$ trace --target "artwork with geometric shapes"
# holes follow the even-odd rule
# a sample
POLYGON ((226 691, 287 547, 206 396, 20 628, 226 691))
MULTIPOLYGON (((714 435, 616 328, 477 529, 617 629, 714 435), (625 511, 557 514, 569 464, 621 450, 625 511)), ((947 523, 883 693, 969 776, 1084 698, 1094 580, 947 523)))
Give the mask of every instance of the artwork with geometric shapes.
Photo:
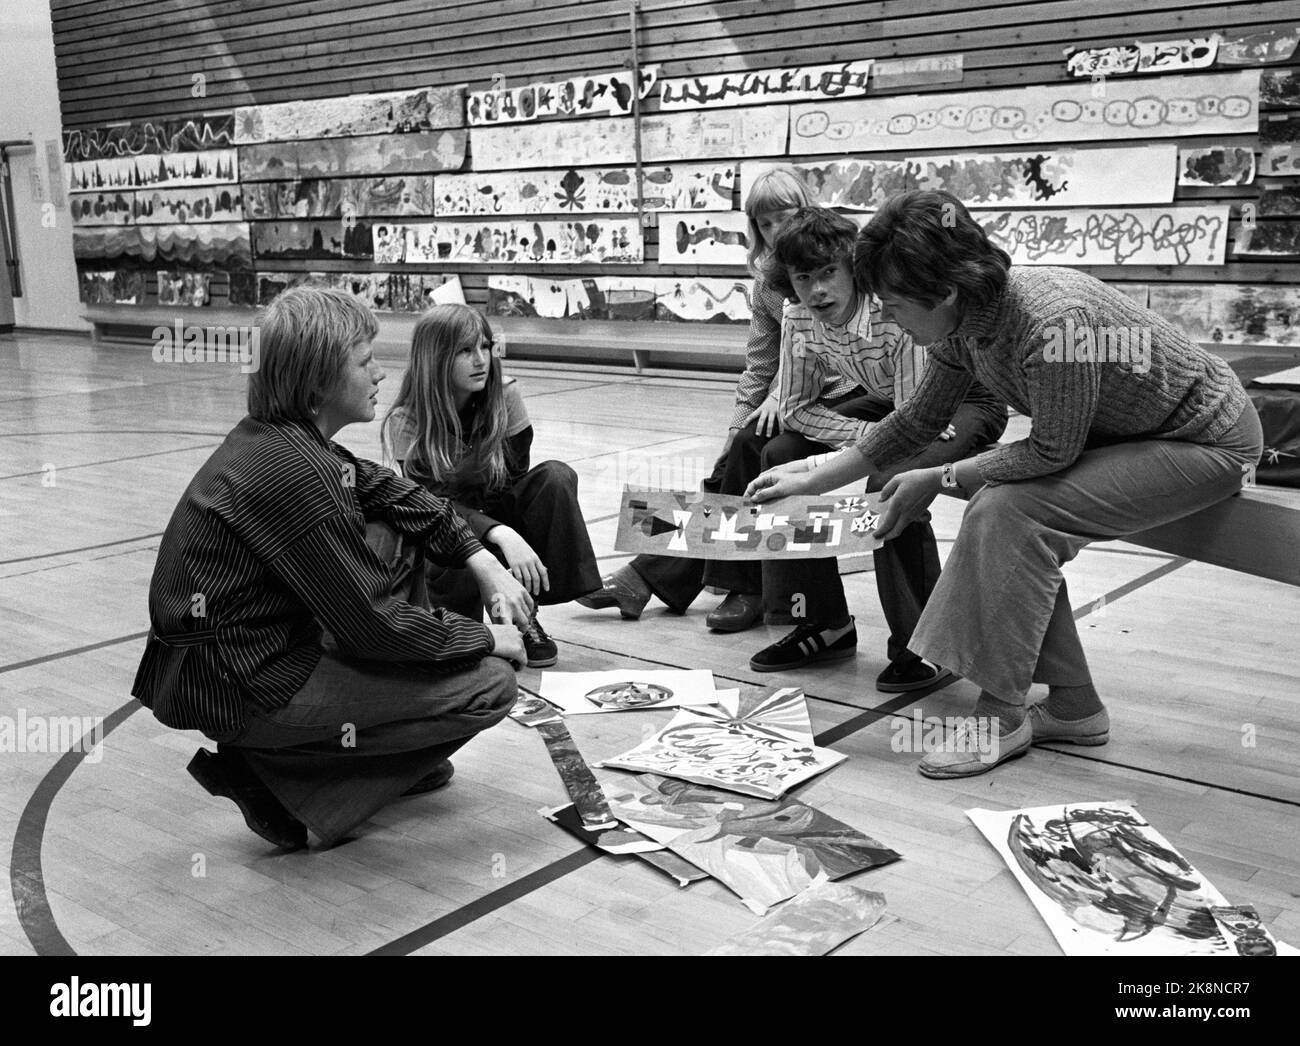
POLYGON ((538 694, 566 715, 628 711, 655 708, 714 705, 719 699, 711 670, 635 670, 628 669, 587 672, 543 672, 538 694))
POLYGON ((755 505, 745 505, 741 496, 703 493, 699 491, 635 491, 624 487, 615 546, 616 551, 712 559, 774 559, 820 558, 872 551, 882 544, 872 531, 879 517, 877 495, 797 496, 755 505))
POLYGON ((627 770, 648 772, 767 799, 777 799, 797 785, 843 762, 847 756, 814 745, 803 689, 791 687, 743 697, 738 694, 720 695, 719 705, 682 709, 660 732, 624 754, 603 760, 599 765, 627 770))
POLYGON ((1259 76, 1258 70, 1133 81, 1107 81, 1104 97, 1094 97, 1091 83, 1073 83, 936 95, 886 96, 840 102, 801 104, 791 108, 791 154, 988 146, 1034 142, 1071 142, 1200 135, 1247 134, 1255 131, 1258 118, 1259 76))
POLYGON ((868 91, 872 60, 866 59, 835 64, 793 68, 747 70, 661 81, 660 109, 664 111, 679 109, 784 101, 839 98, 864 95, 868 91))
POLYGON ((640 228, 636 220, 601 219, 564 221, 484 220, 478 222, 412 223, 406 226, 405 259, 407 263, 450 261, 466 263, 538 263, 561 264, 635 263, 643 260, 643 242, 640 228))
POLYGON ((1219 265, 1225 260, 1229 207, 1217 204, 1099 210, 977 212, 974 216, 994 243, 1009 254, 1014 265, 1219 265))
POLYGON ((153 185, 192 185, 229 183, 239 181, 237 152, 234 148, 199 152, 182 152, 101 159, 66 164, 67 190, 72 193, 116 189, 132 189, 153 185))
MULTIPOLYGON (((439 217, 455 216, 535 214, 578 212, 633 212, 637 210, 636 168, 608 168, 489 172, 438 176, 435 181, 436 213, 439 217)), ((717 164, 686 164, 643 168, 643 210, 681 211, 731 208, 733 189, 738 178, 738 164, 721 163, 717 164)))
POLYGON ((823 881, 800 893, 755 925, 706 952, 707 956, 810 956, 825 955, 853 937, 873 927, 885 914, 886 902, 883 894, 853 885, 823 881))
MULTIPOLYGON (((861 158, 803 162, 792 166, 821 206, 872 211, 898 193, 919 189, 949 191, 970 208, 1001 206, 1078 206, 1161 203, 1173 200, 1177 150, 1173 143, 1083 150, 1047 148, 1023 152, 971 153, 898 159, 861 158)), ((755 178, 768 167, 751 163, 744 166, 742 202, 755 178)))
POLYGON ((1226 955, 1234 952, 1217 926, 1211 908, 1227 901, 1130 803, 1119 801, 1071 804, 1009 811, 967 810, 967 815, 1002 857, 1066 955, 1226 955))
POLYGON ((68 130, 63 133, 63 158, 68 163, 150 154, 205 151, 232 147, 234 143, 234 113, 223 113, 163 121, 148 120, 102 127, 68 130))
POLYGON ((769 907, 807 890, 819 878, 834 880, 899 860, 901 855, 845 823, 792 798, 771 801, 650 775, 608 782, 609 807, 616 817, 634 830, 666 844, 674 852, 716 878, 740 897, 744 904, 761 917, 769 907))
POLYGON ((430 88, 380 94, 364 94, 235 108, 235 140, 238 145, 294 140, 416 132, 464 126, 462 88, 430 88))
POLYGON ((1235 146, 1178 149, 1178 184, 1185 186, 1249 185, 1255 179, 1255 154, 1252 148, 1235 146))
POLYGON ((427 217, 434 213, 433 176, 417 174, 370 178, 342 178, 250 183, 244 187, 245 209, 250 219, 303 218, 341 218, 350 213, 356 216, 389 217, 408 215, 427 217))
POLYGON ((240 174, 243 181, 263 181, 298 180, 327 177, 374 176, 457 170, 464 164, 467 136, 464 128, 408 134, 378 135, 244 146, 239 147, 240 174))
POLYGON ((659 320, 722 323, 749 323, 752 317, 752 280, 702 277, 661 277, 654 280, 655 298, 655 318, 659 320))
POLYGON ((659 214, 659 262, 665 264, 686 264, 745 265, 749 246, 747 214, 739 211, 697 212, 686 215, 666 213, 659 214))

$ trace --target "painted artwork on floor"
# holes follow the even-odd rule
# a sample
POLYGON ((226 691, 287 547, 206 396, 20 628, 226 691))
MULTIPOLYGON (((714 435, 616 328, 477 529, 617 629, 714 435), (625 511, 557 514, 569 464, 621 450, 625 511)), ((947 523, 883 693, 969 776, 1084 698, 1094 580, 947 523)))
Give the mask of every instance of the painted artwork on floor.
POLYGON ((142 224, 176 224, 245 221, 241 187, 236 184, 173 189, 161 188, 137 191, 134 195, 133 211, 135 222, 142 224))
POLYGON ((661 80, 660 107, 661 111, 757 103, 841 98, 865 95, 868 91, 872 60, 866 59, 835 64, 802 67, 736 71, 719 74, 661 80))
POLYGON ((625 753, 602 761, 601 766, 647 772, 769 799, 778 799, 792 788, 843 762, 846 756, 814 745, 803 689, 792 687, 742 697, 737 691, 718 693, 718 705, 683 708, 659 733, 625 753))
POLYGON ((621 670, 570 672, 543 671, 539 690, 540 695, 567 715, 576 715, 658 708, 713 705, 719 699, 710 670, 621 670))
POLYGON ((702 277, 659 277, 654 281, 655 303, 655 319, 680 322, 749 323, 752 317, 752 280, 702 277))
POLYGON ((208 273, 160 270, 156 272, 158 304, 191 307, 200 307, 209 305, 211 300, 210 285, 212 276, 208 273))
POLYGON ((239 148, 239 171, 243 181, 293 181, 317 178, 394 175, 458 170, 464 164, 467 136, 464 128, 408 134, 377 135, 243 146, 239 148))
POLYGON ((1255 154, 1252 148, 1234 147, 1183 148, 1178 150, 1178 185, 1183 186, 1214 186, 1251 184, 1255 177, 1255 154))
POLYGON ((78 269, 79 300, 86 304, 122 304, 139 305, 145 303, 145 274, 137 270, 109 270, 101 271, 78 269))
MULTIPOLYGON (((1177 149, 1172 143, 1082 150, 1048 148, 1024 152, 970 153, 903 159, 852 158, 793 164, 815 200, 824 206, 873 212, 895 194, 916 189, 949 191, 970 208, 1168 203, 1173 200, 1177 149)), ((742 201, 747 198, 748 188, 767 165, 746 163, 743 171, 742 201)))
POLYGON ((133 189, 154 185, 202 185, 235 182, 239 180, 237 151, 233 149, 198 152, 184 152, 153 154, 69 163, 65 165, 68 192, 73 193, 114 189, 133 189))
POLYGON ((749 245, 747 215, 740 211, 696 212, 688 215, 665 213, 659 214, 659 262, 666 264, 704 264, 745 266, 747 259, 749 245))
POLYGON ((639 854, 665 850, 665 845, 623 826, 600 830, 589 829, 584 826, 573 803, 558 807, 539 811, 546 819, 561 827, 580 840, 605 852, 618 855, 639 854))
POLYGON ((538 723, 535 728, 544 740, 547 750, 584 827, 591 829, 609 829, 617 826, 602 788, 582 756, 564 723, 557 719, 538 723))
POLYGON ((68 200, 74 226, 128 225, 133 223, 135 195, 132 191, 111 191, 95 193, 78 193, 70 195, 68 200))
POLYGON ((508 714, 510 718, 526 727, 534 727, 543 722, 558 720, 559 712, 555 707, 535 694, 525 691, 521 688, 514 704, 508 714))
POLYGON ((883 894, 853 885, 824 881, 815 884, 785 903, 758 923, 706 952, 707 956, 818 956, 827 954, 853 937, 871 928, 885 915, 886 901, 883 894))
POLYGON ((212 223, 175 226, 136 226, 73 229, 74 256, 79 260, 95 259, 134 258, 147 262, 155 261, 178 265, 224 268, 251 267, 249 228, 246 223, 212 223))
POLYGON ((710 494, 697 491, 637 491, 624 487, 615 547, 620 552, 720 559, 820 558, 872 551, 881 544, 872 531, 879 516, 876 496, 799 496, 748 506, 739 495, 710 494))
POLYGON ((433 180, 432 175, 396 175, 388 177, 323 179, 315 178, 296 181, 258 182, 244 185, 244 206, 249 219, 308 218, 341 218, 350 213, 358 217, 397 217, 405 215, 428 217, 434 213, 433 180))
POLYGON ((967 815, 1003 858, 1066 955, 1227 955, 1234 951, 1219 930, 1210 908, 1227 901, 1130 803, 1117 801, 1060 805, 1010 811, 968 810, 967 815))
MULTIPOLYGON (((528 83, 519 87, 468 93, 466 107, 467 121, 470 127, 535 120, 538 116, 595 115, 609 113, 626 114, 632 111, 632 79, 630 70, 621 69, 611 72, 576 77, 565 80, 528 83)), ((641 100, 646 99, 658 80, 658 66, 640 66, 639 75, 641 100)))
POLYGON ((1151 284, 1149 308, 1186 332, 1195 342, 1213 345, 1300 346, 1300 287, 1281 285, 1248 286, 1237 284, 1191 285, 1151 284))
MULTIPOLYGON (((519 172, 509 171, 437 176, 435 181, 436 213, 439 217, 505 214, 559 214, 571 212, 635 212, 637 208, 636 171, 632 167, 586 169, 575 168, 519 172)), ((730 209, 739 172, 737 164, 718 163, 643 167, 644 209, 671 211, 730 209)))
POLYGON ((1237 72, 1108 81, 1104 97, 1093 97, 1091 83, 1071 83, 937 95, 885 96, 839 102, 799 104, 791 108, 791 154, 976 147, 1060 141, 1078 142, 1200 135, 1249 134, 1258 124, 1259 70, 1237 72))
POLYGON ((382 94, 361 94, 235 108, 235 140, 238 145, 296 140, 404 133, 461 127, 464 123, 463 89, 457 87, 434 88, 430 87, 382 94))
POLYGON ((664 843, 675 853, 715 877, 740 897, 744 904, 761 917, 772 906, 809 888, 819 877, 834 880, 899 860, 901 855, 854 828, 795 799, 765 800, 653 775, 642 775, 609 783, 609 805, 616 817, 634 830, 664 843))
POLYGON ((1253 957, 1271 957, 1279 954, 1278 943, 1264 925, 1255 907, 1251 905, 1215 906, 1210 909, 1220 931, 1237 955, 1253 957))
POLYGON ((406 226, 405 259, 407 263, 450 261, 469 263, 545 263, 556 264, 635 263, 643 260, 643 243, 640 226, 633 220, 606 219, 562 221, 534 221, 484 220, 479 222, 411 223, 406 226))
POLYGON ((1229 207, 1217 204, 1099 210, 1027 211, 981 211, 973 214, 995 244, 1010 254, 1013 265, 1218 265, 1225 262, 1229 207))
MULTIPOLYGON (((602 118, 577 121, 556 121, 524 126, 478 127, 469 132, 476 171, 514 171, 526 168, 553 168, 558 157, 565 157, 574 167, 635 164, 636 156, 632 121, 618 118, 602 118)), ((680 112, 642 118, 642 162, 648 164, 711 159, 782 155, 786 152, 789 112, 788 105, 770 105, 762 107, 680 112)))
POLYGON ((1233 256, 1272 256, 1291 257, 1300 256, 1300 221, 1263 221, 1250 224, 1244 222, 1239 225, 1233 247, 1233 256))
POLYGON ((69 163, 151 154, 179 152, 196 152, 230 148, 234 145, 234 113, 214 113, 197 117, 160 121, 147 120, 107 126, 69 130, 63 132, 63 159, 69 163))

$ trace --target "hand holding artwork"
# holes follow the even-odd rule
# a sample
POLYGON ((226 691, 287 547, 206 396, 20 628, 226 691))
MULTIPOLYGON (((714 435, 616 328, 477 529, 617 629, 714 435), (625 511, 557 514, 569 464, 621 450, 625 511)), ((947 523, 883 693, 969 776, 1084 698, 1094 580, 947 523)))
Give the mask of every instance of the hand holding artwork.
POLYGON ((808 464, 806 460, 798 460, 769 469, 761 474, 747 486, 744 496, 747 503, 759 503, 812 492, 807 481, 808 471, 808 464))
POLYGON ((941 468, 913 470, 899 474, 886 483, 879 496, 882 512, 874 529, 876 537, 882 540, 888 540, 896 536, 926 510, 941 490, 941 468))
POLYGON ((549 591, 549 575, 546 567, 534 550, 518 533, 508 526, 498 525, 488 532, 487 539, 500 550, 509 571, 533 596, 540 595, 542 591, 549 591))

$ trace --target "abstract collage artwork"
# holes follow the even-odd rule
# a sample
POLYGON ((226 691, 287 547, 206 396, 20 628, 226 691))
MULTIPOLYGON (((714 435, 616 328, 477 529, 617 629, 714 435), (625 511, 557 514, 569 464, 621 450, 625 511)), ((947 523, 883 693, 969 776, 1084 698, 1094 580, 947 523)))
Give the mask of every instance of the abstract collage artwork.
POLYGON ((660 708, 713 705, 719 698, 710 670, 696 670, 561 672, 547 670, 542 673, 539 695, 566 715, 576 715, 660 708))
POLYGON ((463 91, 458 88, 421 88, 415 90, 382 94, 351 95, 236 108, 234 115, 236 144, 243 145, 266 142, 415 132, 463 126, 463 91))
POLYGON ((736 693, 720 694, 718 706, 683 708, 665 728, 628 752, 604 760, 599 766, 653 773, 769 799, 777 799, 793 787, 843 762, 846 756, 814 745, 804 693, 799 687, 792 687, 743 698, 736 693))
POLYGON ((267 181, 298 180, 327 177, 372 176, 420 173, 459 169, 464 163, 467 135, 463 128, 407 134, 377 135, 239 146, 239 174, 243 181, 267 181))
POLYGON ((794 897, 754 926, 705 953, 711 956, 791 956, 824 955, 854 936, 871 928, 885 916, 886 902, 883 894, 856 886, 825 881, 817 883, 794 897))
POLYGON ((710 494, 694 491, 636 491, 624 488, 614 549, 621 552, 721 559, 818 558, 872 551, 881 545, 872 531, 879 516, 876 496, 798 496, 758 505, 745 505, 741 496, 710 494))

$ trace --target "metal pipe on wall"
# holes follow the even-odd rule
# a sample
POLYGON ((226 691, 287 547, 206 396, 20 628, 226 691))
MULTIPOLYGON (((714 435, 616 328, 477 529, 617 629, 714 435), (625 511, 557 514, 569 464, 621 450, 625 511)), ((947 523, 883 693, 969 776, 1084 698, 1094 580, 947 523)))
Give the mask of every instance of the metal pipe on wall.
POLYGON ((644 210, 644 194, 640 105, 640 77, 638 31, 639 0, 629 0, 629 26, 631 50, 632 115, 634 122, 634 147, 637 218, 638 226, 644 228, 646 221, 644 210))
POLYGON ((8 152, 14 148, 34 148, 32 141, 20 139, 0 141, 0 195, 3 199, 3 205, 0 209, 0 247, 8 273, 11 293, 14 298, 22 297, 22 286, 16 234, 16 224, 8 152))

